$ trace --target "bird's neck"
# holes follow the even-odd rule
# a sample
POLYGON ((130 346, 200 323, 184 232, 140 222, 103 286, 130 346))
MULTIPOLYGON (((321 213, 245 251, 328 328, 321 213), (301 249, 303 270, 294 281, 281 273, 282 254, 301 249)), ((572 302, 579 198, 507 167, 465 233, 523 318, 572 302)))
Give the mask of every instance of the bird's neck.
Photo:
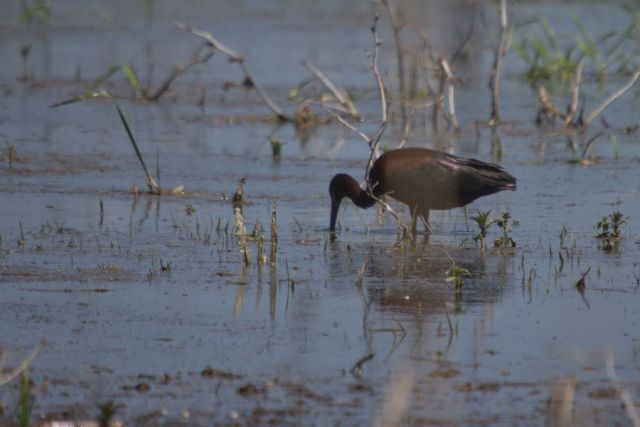
POLYGON ((366 190, 367 189, 362 189, 358 187, 358 191, 353 193, 349 194, 349 196, 355 205, 361 208, 369 208, 375 204, 375 199, 370 196, 366 190))

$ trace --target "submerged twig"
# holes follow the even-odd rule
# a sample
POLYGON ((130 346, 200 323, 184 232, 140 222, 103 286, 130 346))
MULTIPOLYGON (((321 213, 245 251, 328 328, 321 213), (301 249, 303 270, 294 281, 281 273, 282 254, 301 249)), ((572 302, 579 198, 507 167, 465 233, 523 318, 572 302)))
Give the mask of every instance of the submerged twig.
POLYGON ((175 79, 192 67, 199 64, 203 64, 207 62, 213 56, 214 52, 209 52, 201 57, 197 56, 188 63, 179 65, 175 67, 174 71, 168 76, 160 87, 153 94, 149 94, 147 89, 144 92, 144 98, 148 101, 156 101, 166 93, 175 79))

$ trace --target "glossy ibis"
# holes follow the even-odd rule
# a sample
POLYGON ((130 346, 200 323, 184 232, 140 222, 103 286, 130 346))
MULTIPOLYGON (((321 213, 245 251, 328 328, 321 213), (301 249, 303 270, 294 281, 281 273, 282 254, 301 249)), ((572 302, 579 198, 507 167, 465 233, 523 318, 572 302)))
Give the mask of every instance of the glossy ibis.
MULTIPOLYGON (((423 219, 428 232, 428 220, 429 210, 443 210, 464 206, 480 197, 504 190, 516 190, 516 179, 499 166, 473 159, 469 159, 423 148, 407 148, 388 151, 380 156, 373 164, 368 177, 375 198, 387 195, 409 206, 412 218, 412 230, 415 234, 417 218, 423 219)), ((375 204, 375 199, 369 195, 366 189, 362 189, 356 180, 349 175, 340 173, 334 176, 330 183, 329 189, 331 204, 330 230, 335 231, 337 214, 342 199, 347 196, 360 208, 369 208, 375 204)))

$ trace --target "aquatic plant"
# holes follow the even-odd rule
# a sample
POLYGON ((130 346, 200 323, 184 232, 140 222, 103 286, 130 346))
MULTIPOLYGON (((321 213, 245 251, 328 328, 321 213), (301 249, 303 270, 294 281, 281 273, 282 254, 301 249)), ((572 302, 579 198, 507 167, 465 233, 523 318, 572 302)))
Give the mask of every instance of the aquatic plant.
POLYGON ((494 247, 498 248, 504 251, 509 248, 513 248, 517 245, 515 241, 510 235, 512 228, 512 226, 515 222, 511 220, 511 215, 509 211, 504 211, 499 219, 495 220, 495 223, 501 228, 502 232, 502 236, 499 238, 494 240, 494 247))
POLYGON ((274 139, 271 139, 270 142, 272 154, 272 158, 275 162, 276 161, 280 160, 281 156, 281 151, 283 144, 283 143, 278 140, 274 139))
POLYGON ((29 427, 30 423, 30 418, 32 405, 31 398, 31 383, 28 372, 28 366, 22 372, 21 376, 18 406, 18 422, 21 427, 29 427))
POLYGON ((607 216, 603 216, 597 223, 595 227, 596 229, 596 233, 594 237, 601 240, 601 244, 600 248, 605 252, 609 252, 616 248, 621 238, 621 229, 626 223, 624 215, 618 211, 614 211, 613 213, 607 216))
POLYGON ((476 242, 480 241, 480 248, 483 249, 485 248, 485 240, 490 226, 499 221, 496 219, 490 220, 490 211, 483 212, 477 209, 477 215, 470 218, 473 221, 478 225, 479 233, 472 239, 476 242))

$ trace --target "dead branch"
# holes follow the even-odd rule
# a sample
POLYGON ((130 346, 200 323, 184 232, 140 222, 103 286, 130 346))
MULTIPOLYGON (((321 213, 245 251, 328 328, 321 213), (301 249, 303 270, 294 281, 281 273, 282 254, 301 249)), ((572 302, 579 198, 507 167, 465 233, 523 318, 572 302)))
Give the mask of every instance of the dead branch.
POLYGON ((336 99, 354 119, 359 120, 360 116, 355 106, 349 96, 345 91, 338 89, 328 77, 312 63, 305 59, 302 64, 331 92, 336 99))
POLYGON ((627 92, 636 82, 640 76, 640 70, 637 70, 627 82, 623 86, 613 93, 608 97, 597 107, 590 113, 584 121, 583 127, 587 127, 590 123, 608 107, 608 105, 627 92))
POLYGON ((402 22, 398 19, 398 15, 392 11, 389 0, 382 0, 381 2, 387 11, 391 25, 394 41, 396 51, 398 71, 399 98, 400 100, 400 109, 403 126, 407 119, 406 109, 404 104, 402 101, 406 90, 403 51, 400 36, 400 32, 404 26, 402 22))
POLYGON ((566 127, 570 126, 573 122, 577 109, 579 98, 579 93, 582 80, 582 72, 584 64, 584 60, 580 60, 576 66, 576 68, 573 78, 572 76, 571 93, 571 101, 567 108, 567 113, 565 118, 564 123, 566 127))
POLYGON ((335 119, 339 121, 342 125, 346 127, 350 130, 357 134, 369 145, 371 144, 371 138, 362 131, 347 121, 342 117, 329 109, 327 106, 323 105, 325 111, 329 114, 335 119))
POLYGON ((496 124, 500 121, 499 110, 499 97, 500 87, 499 89, 501 71, 503 59, 509 46, 509 31, 507 31, 507 13, 506 0, 500 0, 500 34, 499 41, 496 47, 495 57, 490 79, 489 86, 492 92, 491 111, 490 124, 496 124))
POLYGON ((370 143, 370 154, 365 172, 365 181, 368 194, 387 210, 394 218, 402 231, 400 238, 401 242, 409 235, 407 226, 403 224, 398 214, 383 200, 373 194, 373 189, 369 180, 369 175, 373 162, 373 158, 378 152, 378 146, 381 138, 388 124, 388 113, 389 105, 386 95, 386 88, 379 72, 377 63, 378 61, 379 50, 382 43, 377 32, 377 25, 380 13, 376 12, 371 30, 374 40, 374 51, 372 56, 371 67, 374 75, 376 79, 380 95, 381 103, 381 123, 377 133, 370 143))
POLYGON ((449 117, 451 125, 455 131, 458 129, 458 121, 455 112, 454 89, 454 83, 455 79, 449 63, 445 58, 441 58, 440 63, 441 68, 445 75, 447 80, 448 99, 449 117))
POLYGON ((214 52, 209 52, 201 57, 197 56, 188 63, 176 66, 172 74, 169 75, 155 93, 151 95, 145 90, 144 97, 147 101, 156 101, 168 91, 171 85, 175 79, 192 67, 199 64, 203 64, 207 62, 213 56, 214 52))
POLYGON ((230 62, 234 62, 239 64, 245 75, 245 81, 251 84, 261 98, 269 108, 280 121, 296 122, 295 118, 285 114, 275 102, 269 97, 250 71, 245 61, 245 57, 237 52, 221 43, 208 32, 195 29, 188 26, 180 22, 173 23, 177 29, 190 33, 205 39, 210 47, 223 53, 229 57, 230 62))

